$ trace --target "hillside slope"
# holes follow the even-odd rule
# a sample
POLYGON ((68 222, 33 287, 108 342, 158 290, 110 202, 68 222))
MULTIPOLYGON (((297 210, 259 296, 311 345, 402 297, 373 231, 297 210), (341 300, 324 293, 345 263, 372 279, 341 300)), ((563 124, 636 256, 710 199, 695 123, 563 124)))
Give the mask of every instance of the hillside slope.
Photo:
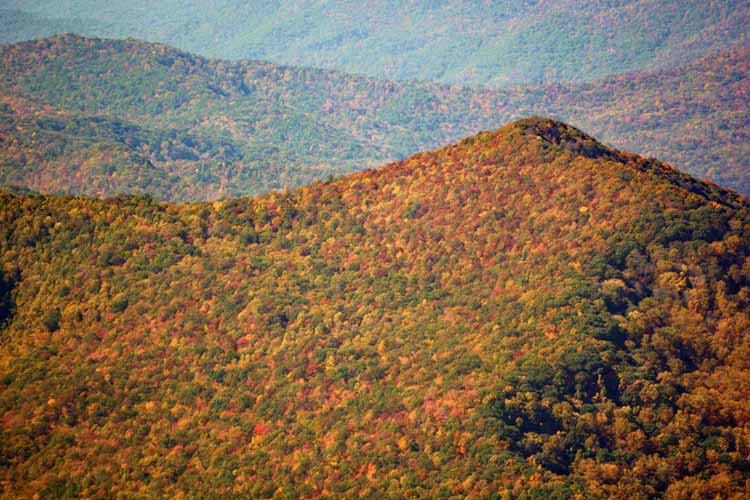
POLYGON ((9 20, 0 30, 0 39, 12 41, 49 34, 69 26, 77 33, 109 37, 132 37, 167 43, 205 56, 234 59, 259 58, 281 63, 338 69, 380 78, 438 80, 448 83, 499 86, 518 84, 591 80, 626 71, 675 66, 716 51, 749 43, 750 5, 747 0, 716 0, 709 2, 688 2, 677 0, 518 0, 498 2, 467 0, 457 2, 369 1, 366 8, 351 0, 312 2, 304 0, 268 1, 214 0, 209 9, 196 1, 170 0, 155 2, 135 1, 104 4, 95 0, 5 0, 9 20))
POLYGON ((131 41, 88 40, 71 35, 1 47, 0 90, 4 105, 0 122, 4 144, 0 154, 0 183, 19 184, 46 192, 77 193, 98 196, 122 192, 147 193, 169 200, 203 200, 265 192, 272 189, 292 187, 401 158, 531 114, 550 114, 593 132, 612 145, 665 160, 694 175, 709 178, 744 193, 750 193, 750 109, 750 50, 732 51, 673 70, 625 75, 587 85, 527 87, 504 91, 373 80, 327 71, 284 67, 253 61, 234 63, 207 60, 160 45, 131 41))
POLYGON ((574 128, 555 121, 531 118, 385 167, 284 193, 205 204, 173 205, 137 197, 92 200, 63 197, 3 195, 0 204, 0 252, 3 325, 0 352, 0 481, 4 497, 169 497, 181 495, 226 498, 667 498, 745 498, 750 478, 750 364, 750 210, 745 198, 686 176, 664 164, 607 148, 574 128))

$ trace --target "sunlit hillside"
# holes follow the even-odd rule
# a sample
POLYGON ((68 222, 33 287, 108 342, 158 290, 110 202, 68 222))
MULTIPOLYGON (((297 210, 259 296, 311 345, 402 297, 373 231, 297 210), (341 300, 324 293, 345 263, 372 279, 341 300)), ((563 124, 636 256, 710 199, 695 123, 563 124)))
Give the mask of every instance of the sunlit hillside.
POLYGON ((3 498, 166 498, 747 498, 750 465, 750 338, 746 334, 750 325, 750 211, 745 197, 690 177, 665 164, 613 150, 561 122, 532 118, 381 168, 282 193, 203 204, 173 205, 138 196, 107 199, 5 194, 0 199, 1 328, 0 359, 0 480, 3 498))

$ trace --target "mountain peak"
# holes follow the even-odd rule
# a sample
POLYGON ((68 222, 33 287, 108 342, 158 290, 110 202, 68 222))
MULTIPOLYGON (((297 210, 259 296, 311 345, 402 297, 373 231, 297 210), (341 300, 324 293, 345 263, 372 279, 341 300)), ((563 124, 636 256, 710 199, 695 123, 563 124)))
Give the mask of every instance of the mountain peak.
POLYGON ((492 152, 502 152, 506 154, 513 151, 516 156, 519 150, 525 150, 533 156, 540 154, 539 147, 548 153, 565 153, 597 160, 608 160, 623 164, 631 162, 639 158, 637 155, 612 148, 603 144, 593 137, 573 126, 555 119, 538 116, 533 116, 509 123, 499 129, 482 132, 463 141, 463 145, 467 147, 472 155, 480 150, 485 157, 492 152), (529 145, 532 149, 526 150, 529 145))
POLYGON ((520 131, 528 135, 537 137, 550 144, 567 150, 572 153, 590 158, 603 158, 621 161, 626 160, 620 152, 604 145, 591 136, 568 124, 554 119, 537 116, 519 120, 508 125, 511 129, 520 131))
POLYGON ((663 186, 670 185, 674 188, 697 195, 708 201, 727 206, 738 207, 746 203, 745 199, 737 193, 719 186, 709 181, 697 179, 657 159, 643 157, 607 146, 574 126, 554 119, 534 116, 510 123, 497 130, 482 132, 461 142, 458 149, 449 145, 445 152, 476 163, 480 166, 495 165, 522 169, 530 165, 558 172, 563 165, 566 170, 580 167, 593 168, 606 177, 628 177, 646 175, 663 186), (590 160, 582 164, 578 161, 590 160))

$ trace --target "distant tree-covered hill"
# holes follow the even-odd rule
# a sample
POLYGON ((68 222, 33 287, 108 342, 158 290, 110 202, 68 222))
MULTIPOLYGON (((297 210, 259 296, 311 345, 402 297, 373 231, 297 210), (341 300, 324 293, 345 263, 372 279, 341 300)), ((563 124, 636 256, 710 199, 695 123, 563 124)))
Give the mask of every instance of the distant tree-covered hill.
POLYGON ((501 90, 369 79, 331 71, 280 66, 258 61, 226 62, 209 60, 160 45, 142 42, 89 39, 69 35, 0 47, 0 131, 0 183, 21 185, 42 191, 102 196, 121 192, 144 193, 171 200, 201 200, 242 195, 295 186, 398 159, 531 114, 549 114, 596 133, 611 145, 664 159, 694 175, 709 178, 744 193, 750 193, 750 50, 739 49, 697 61, 677 69, 621 75, 589 84, 532 86, 501 90))
POLYGON ((591 80, 621 72, 679 65, 709 53, 750 42, 747 27, 750 23, 750 3, 746 0, 687 1, 681 0, 517 0, 492 2, 476 0, 448 1, 367 1, 337 0, 324 2, 213 0, 210 5, 194 0, 103 2, 95 0, 6 0, 3 4, 5 21, 0 26, 0 40, 15 41, 69 31, 90 35, 121 38, 132 37, 167 43, 205 56, 235 59, 266 59, 281 63, 322 67, 392 79, 440 80, 448 83, 498 85, 591 80))
POLYGON ((59 18, 50 18, 14 9, 9 9, 4 5, 0 5, 0 19, 2 23, 0 27, 0 43, 9 43, 66 33, 91 33, 98 32, 105 33, 113 30, 113 26, 104 25, 91 19, 59 18))
POLYGON ((478 498, 745 499, 750 492, 750 206, 744 197, 680 173, 665 164, 608 148, 572 127, 551 120, 531 119, 384 167, 283 193, 182 206, 131 196, 102 200, 22 194, 0 194, 0 498, 478 498))

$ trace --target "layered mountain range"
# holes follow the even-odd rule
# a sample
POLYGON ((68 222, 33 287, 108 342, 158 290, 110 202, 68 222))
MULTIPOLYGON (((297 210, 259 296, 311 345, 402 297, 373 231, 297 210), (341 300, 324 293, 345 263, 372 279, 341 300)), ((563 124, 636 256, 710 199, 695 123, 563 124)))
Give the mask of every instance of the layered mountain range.
POLYGON ((665 160, 694 175, 708 178, 742 193, 750 193, 750 115, 748 111, 750 52, 747 48, 728 51, 672 69, 626 74, 588 84, 531 86, 502 90, 368 79, 330 71, 281 66, 259 61, 232 62, 209 60, 154 43, 92 39, 67 35, 0 47, 0 183, 48 192, 105 196, 120 193, 139 193, 176 201, 210 200, 297 186, 395 160, 534 113, 558 117, 596 134, 608 144, 665 160))
MULTIPOLYGON (((158 497, 253 498, 747 498, 750 466, 750 336, 750 204, 736 193, 689 176, 664 163, 616 150, 561 122, 534 117, 387 166, 280 193, 180 206, 137 196, 96 199, 5 193, 0 199, 1 338, 0 349, 0 480, 3 498, 158 497)), ((60 103, 76 103, 75 94, 94 70, 72 81, 60 103)), ((217 94, 242 95, 248 79, 237 77, 237 87, 214 86, 217 94)), ((112 101, 126 110, 142 108, 124 97, 112 101)), ((52 83, 39 81, 38 96, 52 83)))
POLYGON ((750 492, 750 200, 750 1, 605 0, 421 1, 180 1, 6 0, 0 4, 0 113, 0 498, 548 499, 746 499, 750 492))
POLYGON ((103 2, 95 0, 6 0, 0 4, 0 40, 10 42, 73 31, 85 35, 115 38, 133 37, 165 43, 209 57, 228 59, 264 59, 279 63, 330 68, 381 78, 435 80, 453 84, 503 86, 513 84, 588 81, 627 71, 673 67, 725 49, 749 44, 750 4, 747 0, 715 0, 702 2, 674 0, 520 0, 493 2, 481 0, 442 1, 370 0, 365 5, 351 0, 316 2, 305 0, 271 1, 213 0, 209 6, 198 0, 103 2))

